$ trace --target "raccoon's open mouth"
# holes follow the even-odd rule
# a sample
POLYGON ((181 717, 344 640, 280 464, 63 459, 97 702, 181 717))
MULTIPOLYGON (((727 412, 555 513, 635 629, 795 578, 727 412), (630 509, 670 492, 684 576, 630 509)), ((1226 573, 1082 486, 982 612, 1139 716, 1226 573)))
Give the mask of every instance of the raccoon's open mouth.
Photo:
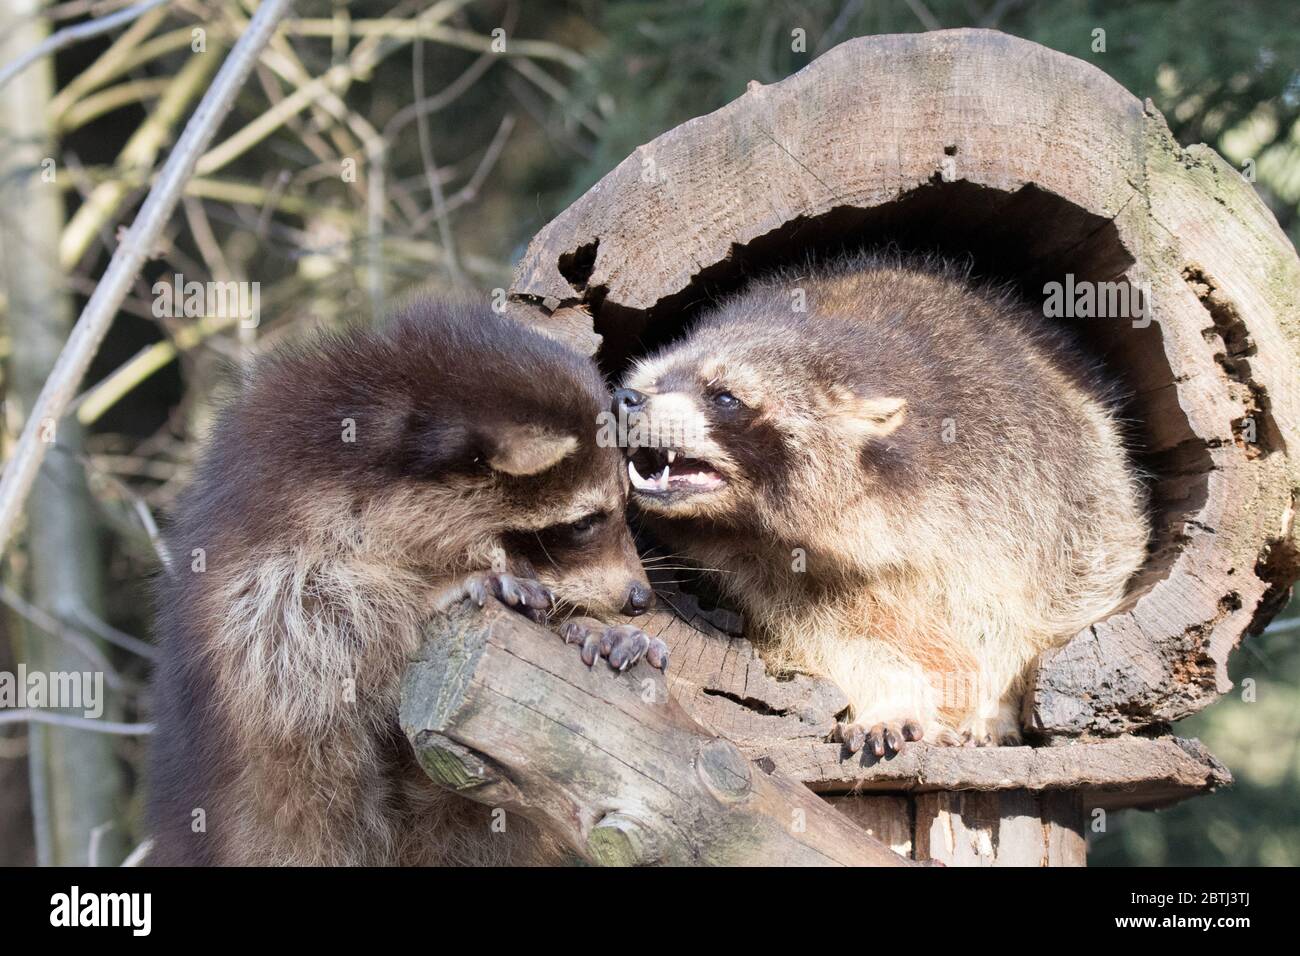
POLYGON ((700 493, 720 489, 726 484, 725 479, 706 461, 688 457, 674 450, 655 448, 639 448, 630 456, 628 463, 628 471, 631 482, 635 490, 644 494, 658 496, 700 493))

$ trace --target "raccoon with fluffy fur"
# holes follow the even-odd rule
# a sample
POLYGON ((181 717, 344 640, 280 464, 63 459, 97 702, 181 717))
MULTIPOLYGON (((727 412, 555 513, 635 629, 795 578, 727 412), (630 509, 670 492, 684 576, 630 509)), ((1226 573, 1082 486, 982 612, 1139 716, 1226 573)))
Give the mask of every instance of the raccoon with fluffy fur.
POLYGON ((752 634, 769 665, 829 677, 846 692, 852 711, 837 733, 851 751, 898 752, 911 740, 982 745, 1021 741, 1019 709, 1033 658, 1116 609, 1145 555, 1148 531, 1143 484, 1125 448, 1113 387, 1062 332, 1004 288, 978 284, 948 260, 865 253, 782 271, 757 280, 701 318, 684 339, 635 364, 615 397, 639 438, 629 450, 634 504, 663 543, 710 571, 745 614, 752 634))
MULTIPOLYGON (((150 808, 155 864, 489 864, 556 862, 562 851, 520 818, 494 833, 486 808, 437 789, 420 770, 397 722, 399 680, 430 614, 456 600, 493 595, 536 618, 553 602, 601 615, 646 609, 652 596, 625 523, 627 479, 619 449, 598 446, 595 422, 611 401, 601 375, 586 357, 485 307, 422 300, 382 328, 329 335, 261 361, 220 416, 167 539, 178 566, 157 587, 160 658, 153 683, 157 732, 151 757, 150 808)), ((632 658, 652 649, 643 635, 616 652, 632 658)))

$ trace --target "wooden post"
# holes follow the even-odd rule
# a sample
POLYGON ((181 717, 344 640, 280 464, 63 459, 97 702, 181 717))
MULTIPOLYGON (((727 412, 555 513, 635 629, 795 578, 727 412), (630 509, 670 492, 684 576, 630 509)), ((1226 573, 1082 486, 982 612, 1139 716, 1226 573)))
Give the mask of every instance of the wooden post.
POLYGON ((834 806, 896 851, 922 860, 936 861, 951 866, 1082 866, 1087 863, 1082 800, 1078 792, 1060 790, 1037 792, 1022 789, 997 791, 960 790, 924 792, 913 797, 852 795, 827 798, 834 806))
POLYGON ((1171 737, 1126 737, 1039 747, 957 748, 912 744, 904 754, 880 761, 866 754, 849 755, 825 738, 845 700, 832 684, 806 677, 775 680, 745 638, 722 631, 714 622, 739 630, 739 621, 725 614, 701 612, 689 594, 669 595, 677 614, 655 613, 643 625, 667 643, 675 661, 668 680, 670 692, 698 722, 726 733, 756 765, 784 773, 823 795, 826 801, 896 852, 917 860, 976 866, 1078 866, 1086 864, 1085 825, 1093 810, 1162 806, 1230 784, 1232 776, 1198 742, 1171 737))
MULTIPOLYGON (((775 680, 745 639, 722 633, 703 616, 684 619, 661 611, 641 620, 670 647, 674 663, 667 678, 645 665, 617 674, 601 663, 589 670, 560 637, 493 602, 482 610, 463 605, 430 626, 425 645, 403 681, 401 722, 424 768, 437 783, 485 804, 519 813, 558 836, 581 858, 592 863, 898 865, 906 858, 958 865, 1083 865, 1085 815, 1093 809, 1161 806, 1230 783, 1228 772, 1194 740, 1127 738, 1052 747, 952 748, 915 745, 891 760, 848 754, 825 738, 844 699, 831 684, 809 678, 775 680), (724 729, 730 741, 702 728, 724 729)), ((673 604, 690 612, 690 598, 675 594, 673 604)))

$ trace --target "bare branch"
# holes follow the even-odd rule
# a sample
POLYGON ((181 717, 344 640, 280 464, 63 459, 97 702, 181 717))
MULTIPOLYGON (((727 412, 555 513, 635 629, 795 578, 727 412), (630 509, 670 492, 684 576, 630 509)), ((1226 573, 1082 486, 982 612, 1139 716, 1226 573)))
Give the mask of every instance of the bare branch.
POLYGON ((142 3, 102 18, 62 29, 53 34, 41 43, 0 70, 0 87, 22 72, 34 62, 80 41, 112 30, 121 25, 135 20, 151 10, 162 5, 168 0, 146 0, 142 3))
MULTIPOLYGON (((438 20, 422 18, 408 20, 387 18, 352 20, 346 26, 350 33, 368 38, 379 37, 410 41, 417 37, 475 52, 493 52, 493 37, 443 26, 438 20)), ((542 40, 510 38, 499 55, 515 58, 543 59, 559 63, 576 72, 585 68, 586 60, 581 54, 562 45, 542 40)), ((340 27, 331 19, 302 18, 286 21, 284 28, 286 33, 314 37, 333 37, 340 27)))
POLYGON ((150 838, 145 840, 136 847, 123 861, 120 865, 123 867, 138 867, 152 849, 154 841, 150 838))
POLYGON ((104 654, 92 641, 42 609, 31 604, 6 584, 0 583, 0 601, 39 630, 54 638, 64 641, 104 674, 111 687, 118 688, 123 687, 123 680, 104 654))
POLYGON ((104 276, 80 316, 52 372, 33 407, 0 482, 0 551, 7 545, 49 445, 41 434, 63 415, 130 286, 173 211, 202 151, 207 147, 279 20, 290 7, 293 0, 265 0, 240 38, 190 120, 123 242, 119 245, 104 276))
POLYGON ((427 111, 422 108, 425 100, 424 79, 423 40, 417 37, 413 51, 413 76, 416 116, 419 145, 431 196, 433 213, 439 228, 439 237, 445 253, 448 272, 454 286, 463 286, 464 280, 456 253, 455 241, 433 152, 427 111))
POLYGON ((136 736, 153 734, 154 728, 153 723, 130 723, 100 720, 33 708, 20 708, 0 711, 0 725, 24 722, 45 724, 76 728, 104 734, 124 736, 136 736))

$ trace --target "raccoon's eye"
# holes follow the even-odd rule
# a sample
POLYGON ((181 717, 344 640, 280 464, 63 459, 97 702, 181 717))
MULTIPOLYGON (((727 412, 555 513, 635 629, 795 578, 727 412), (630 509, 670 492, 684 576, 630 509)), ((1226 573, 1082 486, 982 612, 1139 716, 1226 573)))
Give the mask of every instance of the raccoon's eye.
POLYGON ((567 524, 559 526, 559 529, 574 539, 581 539, 590 536, 606 519, 605 512, 594 512, 567 524))
POLYGON ((724 409, 734 409, 744 407, 744 403, 730 393, 724 391, 716 393, 712 396, 713 403, 717 406, 724 409))

